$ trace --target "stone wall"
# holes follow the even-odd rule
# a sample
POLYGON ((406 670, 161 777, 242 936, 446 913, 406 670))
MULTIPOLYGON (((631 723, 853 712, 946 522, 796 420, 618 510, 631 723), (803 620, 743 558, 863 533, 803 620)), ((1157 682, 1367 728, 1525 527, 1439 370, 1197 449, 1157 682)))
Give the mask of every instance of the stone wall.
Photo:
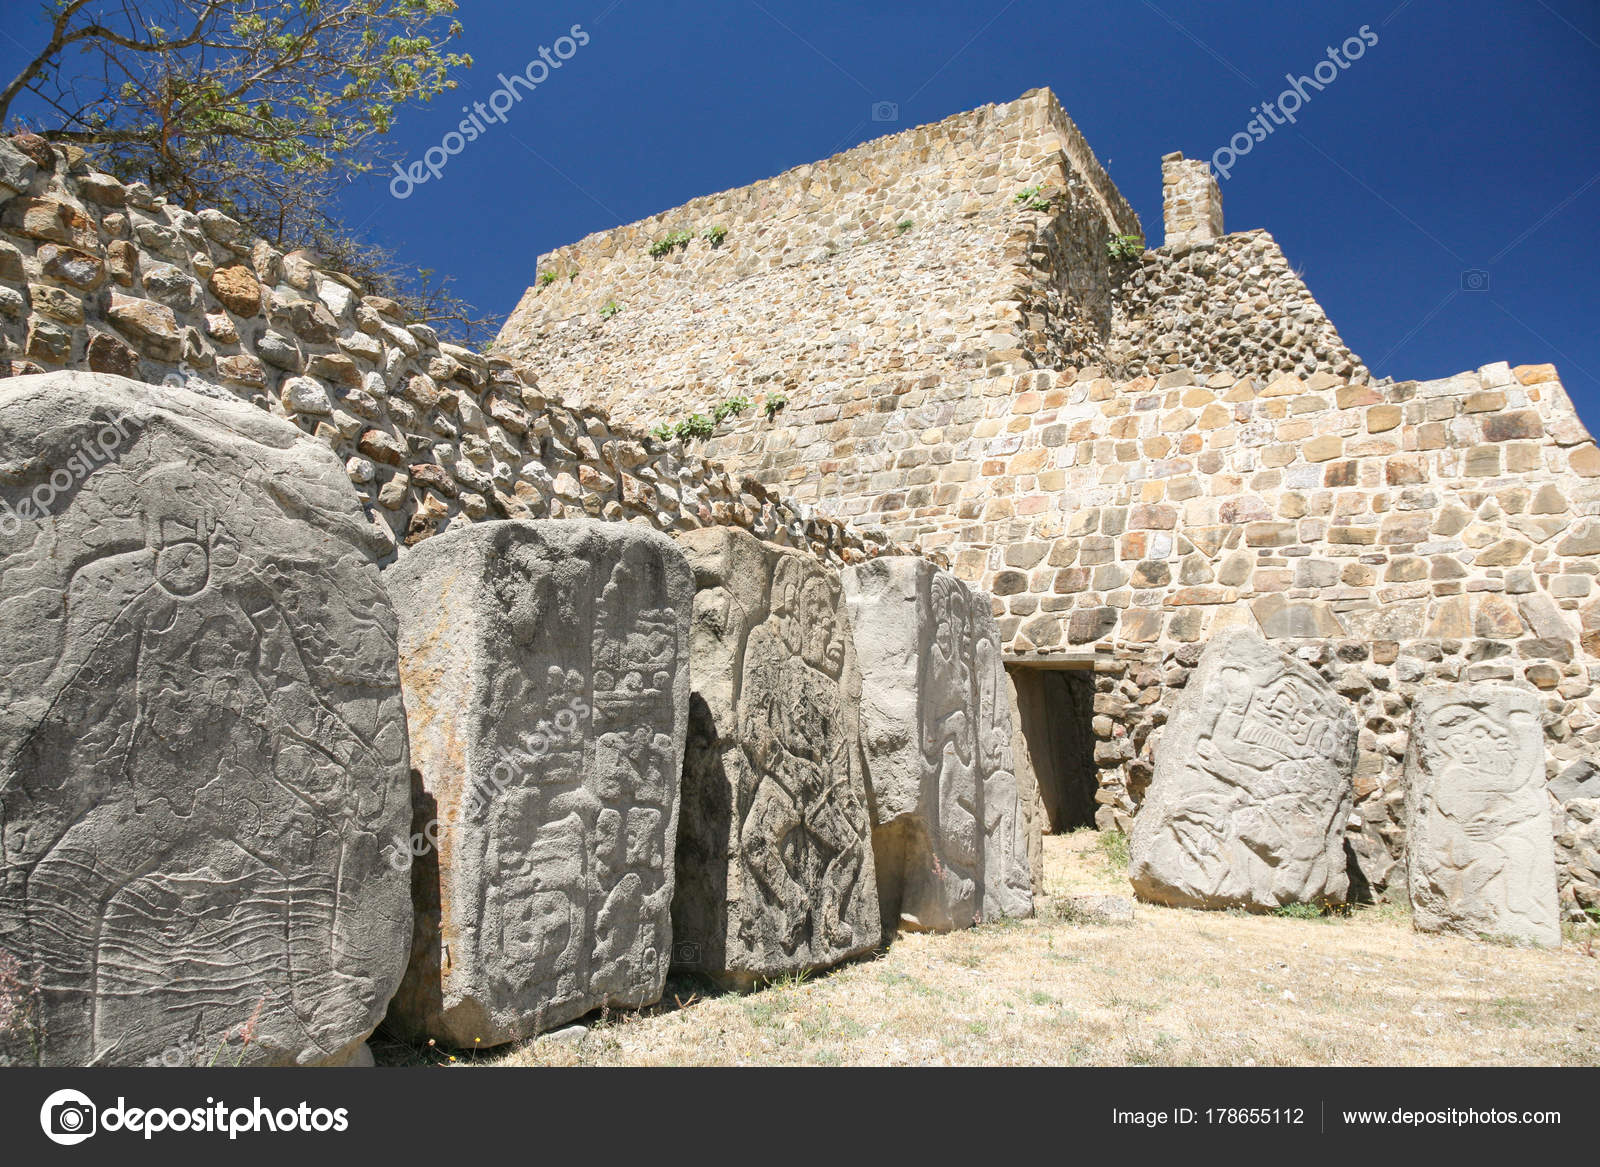
MULTIPOLYGON (((959 575, 991 593, 1011 658, 1084 656, 1100 668, 1096 723, 1102 825, 1127 825, 1148 780, 1156 730, 1206 638, 1240 623, 1303 652, 1358 704, 1363 726, 1355 843, 1371 884, 1384 886, 1401 851, 1399 791, 1410 697, 1423 682, 1504 679, 1538 690, 1545 705, 1552 778, 1600 752, 1600 454, 1551 367, 1498 365, 1440 381, 1389 383, 1287 374, 1268 380, 1184 371, 1116 383, 1094 367, 965 381, 884 378, 876 396, 796 411, 778 444, 763 420, 743 419, 708 443, 708 455, 784 489, 787 496, 851 520, 883 525, 888 537, 950 560, 959 575)), ((1565 830, 1568 895, 1600 896, 1592 792, 1561 799, 1571 817, 1565 830)))
POLYGON ((1098 352, 1111 328, 1113 274, 1104 242, 1114 232, 1140 233, 1138 221, 1049 91, 1037 90, 1009 104, 990 106, 862 145, 838 156, 587 238, 541 257, 538 276, 495 343, 497 351, 529 362, 547 391, 578 403, 601 402, 618 418, 644 427, 710 409, 722 399, 782 392, 794 411, 882 377, 1022 367, 1098 352), (650 250, 681 231, 687 241, 656 257, 650 250))
POLYGON ((646 522, 667 532, 736 524, 773 543, 806 548, 837 564, 868 557, 886 548, 832 520, 810 518, 753 482, 738 480, 673 442, 661 443, 612 423, 601 409, 569 409, 548 399, 527 369, 441 341, 432 328, 409 321, 393 301, 360 293, 353 280, 248 236, 237 222, 211 209, 191 213, 148 190, 91 170, 77 151, 59 151, 35 136, 0 141, 0 376, 84 368, 252 403, 319 437, 340 455, 374 526, 393 548, 474 521, 506 517, 597 518, 646 522))
MULTIPOLYGON (((706 199, 551 253, 498 345, 536 365, 547 391, 600 401, 637 424, 669 421, 745 395, 753 407, 714 426, 703 452, 806 507, 918 547, 992 594, 1012 663, 1079 655, 1096 669, 1095 745, 1102 824, 1127 826, 1142 796, 1158 731, 1205 638, 1241 624, 1297 651, 1356 703, 1363 724, 1353 840, 1365 880, 1381 889, 1401 851, 1402 759, 1411 697, 1424 682, 1501 678, 1536 691, 1544 704, 1553 778, 1600 748, 1600 591, 1600 457, 1550 367, 1493 367, 1432 383, 1373 381, 1270 235, 1258 230, 1224 235, 1220 195, 1203 163, 1163 159, 1166 245, 1129 260, 1108 255, 1107 236, 1137 230, 1077 133, 1046 91, 875 142, 755 186, 706 199), (680 229, 695 238, 654 258, 649 245, 680 229), (715 225, 728 229, 720 247, 701 237, 715 225), (764 394, 782 395, 782 409, 761 410, 764 394)), ((1557 799, 1568 898, 1600 897, 1592 781, 1557 799)))
POLYGON ((1207 163, 1200 160, 1185 160, 1180 151, 1162 157, 1164 246, 1176 250, 1216 239, 1223 234, 1223 213, 1220 188, 1207 163))
POLYGON ((1114 377, 1156 376, 1186 368, 1198 373, 1229 371, 1260 377, 1292 372, 1307 376, 1323 372, 1349 379, 1367 379, 1364 363, 1348 349, 1326 313, 1268 232, 1253 230, 1182 244, 1147 251, 1139 262, 1123 267, 1117 290, 1112 334, 1104 349, 1104 365, 1114 377))

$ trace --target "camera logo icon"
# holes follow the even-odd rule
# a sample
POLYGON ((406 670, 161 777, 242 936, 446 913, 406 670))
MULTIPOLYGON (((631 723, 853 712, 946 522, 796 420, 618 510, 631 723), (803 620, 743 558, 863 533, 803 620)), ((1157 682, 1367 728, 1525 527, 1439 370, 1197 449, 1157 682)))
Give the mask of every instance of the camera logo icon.
POLYGON ((1485 292, 1490 290, 1491 284, 1491 277, 1488 271, 1480 269, 1469 269, 1462 272, 1461 277, 1461 287, 1464 292, 1485 292))
POLYGON ((696 966, 701 963, 702 955, 701 947, 698 943, 690 941, 679 941, 674 943, 672 950, 672 964, 682 966, 696 966))
POLYGON ((97 1107, 87 1096, 77 1090, 63 1089, 48 1095, 41 1108, 40 1119, 42 1130, 50 1140, 60 1145, 76 1145, 93 1136, 97 1129, 97 1107))
POLYGON ((870 111, 872 122, 897 122, 900 117, 900 108, 898 103, 889 101, 878 101, 872 104, 870 111))

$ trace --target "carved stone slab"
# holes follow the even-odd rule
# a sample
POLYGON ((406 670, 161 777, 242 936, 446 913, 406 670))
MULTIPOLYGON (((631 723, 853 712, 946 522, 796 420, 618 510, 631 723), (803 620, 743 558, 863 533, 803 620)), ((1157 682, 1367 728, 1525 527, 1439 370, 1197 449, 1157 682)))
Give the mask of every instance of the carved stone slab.
POLYGON ((694 690, 683 780, 683 812, 673 916, 676 962, 730 983, 744 984, 804 969, 829 966, 874 948, 880 937, 878 903, 859 735, 860 673, 837 574, 809 556, 765 543, 740 530, 720 527, 686 533, 678 539, 694 570, 696 588, 690 650, 694 690))
POLYGON ((1032 914, 1032 895, 1026 825, 1013 766, 1012 717, 997 630, 988 598, 920 557, 882 557, 845 570, 843 580, 863 678, 862 724, 881 912, 887 933, 897 926, 933 930, 961 929, 981 920, 1032 914))
POLYGON ((410 967, 390 1016, 403 1030, 468 1047, 523 1039, 607 1004, 633 1008, 659 1000, 668 966, 679 781, 689 702, 688 632, 694 584, 686 561, 671 539, 636 524, 506 520, 446 533, 419 544, 386 576, 400 616, 400 659, 411 731, 411 758, 420 778, 414 882, 418 928, 410 967))
POLYGON ((1274 648, 1251 629, 1231 629, 1209 642, 1155 750, 1155 775, 1132 832, 1130 878, 1141 899, 1180 906, 1266 910, 1288 903, 1343 902, 1349 889, 1343 835, 1352 804, 1358 726, 1354 711, 1314 670, 1274 648))
POLYGON ((1421 930, 1450 932, 1554 946, 1561 942, 1551 815, 1545 784, 1545 742, 1537 693, 1500 684, 1427 687, 1415 699, 1406 761, 1408 880, 1414 926, 1421 930))
POLYGON ((338 459, 292 426, 249 406, 92 374, 52 374, 0 382, 0 840, 0 944, 39 987, 42 1016, 30 1016, 0 1050, 8 1059, 60 1065, 341 1063, 354 1055, 380 1019, 404 969, 412 916, 405 880, 381 851, 410 821, 405 724, 396 663, 394 614, 379 577, 377 545, 338 459))

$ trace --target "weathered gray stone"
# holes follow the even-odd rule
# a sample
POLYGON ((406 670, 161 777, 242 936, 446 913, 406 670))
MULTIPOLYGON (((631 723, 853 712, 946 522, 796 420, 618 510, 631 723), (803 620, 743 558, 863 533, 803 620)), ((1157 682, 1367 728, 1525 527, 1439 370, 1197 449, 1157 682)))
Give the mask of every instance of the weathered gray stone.
POLYGON ((1007 694, 1006 702, 1010 722, 1013 753, 1013 772, 1017 783, 1019 802, 1023 817, 1023 832, 1029 869, 1032 896, 1036 901, 1045 894, 1043 874, 1043 838, 1046 816, 1040 792, 1037 766, 1023 730, 1018 690, 1015 678, 1008 669, 1006 678, 1007 694))
POLYGON ((404 1031, 465 1046, 491 1046, 535 1035, 607 1004, 633 1008, 659 1000, 669 961, 678 788, 689 702, 688 633, 694 582, 683 556, 669 538, 637 525, 576 521, 503 521, 449 532, 419 544, 386 575, 400 618, 400 657, 419 789, 411 852, 421 852, 415 879, 417 928, 410 968, 389 1016, 404 1031))
POLYGON ((860 675, 837 574, 807 555, 761 542, 742 530, 717 526, 686 533, 678 538, 696 576, 691 658, 694 693, 683 777, 683 807, 677 858, 677 885, 672 912, 675 962, 729 983, 740 984, 834 964, 875 947, 881 934, 859 730, 860 675))
POLYGON ((1272 647, 1251 629, 1231 629, 1209 642, 1155 750, 1155 775, 1132 832, 1130 878, 1141 899, 1180 906, 1269 910, 1283 904, 1343 902, 1348 890, 1343 832, 1352 807, 1357 725, 1353 709, 1313 670, 1272 647))
POLYGON ((1408 883, 1416 928, 1555 946, 1561 942, 1551 815, 1544 780, 1545 747, 1538 694, 1502 684, 1427 687, 1415 697, 1406 762, 1408 883))
POLYGON ((1564 804, 1577 799, 1600 799, 1600 765, 1588 760, 1579 760, 1564 768, 1559 775, 1548 783, 1549 793, 1560 803, 1564 804))
POLYGON ((842 578, 862 676, 862 729, 881 915, 888 935, 899 925, 915 929, 950 930, 984 920, 1032 914, 1025 820, 1012 763, 1011 716, 997 631, 987 595, 974 592, 953 575, 918 557, 881 557, 844 571, 842 578))
POLYGON ((143 1064, 188 1047, 217 1051, 248 1022, 255 1038, 225 1054, 228 1064, 342 1063, 355 1056, 402 977, 412 921, 405 877, 386 861, 382 847, 409 824, 407 745, 391 607, 377 572, 378 545, 336 456, 283 421, 246 405, 94 374, 61 373, 0 383, 0 498, 0 775, 4 852, 0 875, 0 943, 41 987, 42 1016, 7 1041, 5 1056, 56 1065, 143 1064))

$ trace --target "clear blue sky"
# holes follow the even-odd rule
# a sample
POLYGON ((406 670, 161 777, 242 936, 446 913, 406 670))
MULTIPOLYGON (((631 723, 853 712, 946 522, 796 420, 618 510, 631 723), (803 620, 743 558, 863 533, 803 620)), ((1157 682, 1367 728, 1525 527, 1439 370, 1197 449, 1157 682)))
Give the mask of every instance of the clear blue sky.
POLYGON ((1052 87, 1157 241, 1160 236, 1159 156, 1173 149, 1208 158, 1256 115, 1250 111, 1366 25, 1379 42, 1235 166, 1223 189, 1228 229, 1266 228, 1275 236, 1351 346, 1382 376, 1435 378, 1495 361, 1556 363, 1591 429, 1600 429, 1600 231, 1600 5, 1593 0, 1317 0, 1016 0, 855 3, 820 0, 463 2, 464 46, 477 59, 458 91, 398 122, 396 139, 416 159, 461 118, 460 107, 498 89, 497 72, 520 70, 577 23, 590 39, 506 116, 403 202, 391 198, 382 180, 348 192, 346 216, 418 266, 456 273, 458 290, 486 310, 507 313, 531 279, 539 252, 711 192, 745 184, 876 137, 1044 85, 1052 87), (898 122, 872 121, 875 102, 898 104, 898 122))

